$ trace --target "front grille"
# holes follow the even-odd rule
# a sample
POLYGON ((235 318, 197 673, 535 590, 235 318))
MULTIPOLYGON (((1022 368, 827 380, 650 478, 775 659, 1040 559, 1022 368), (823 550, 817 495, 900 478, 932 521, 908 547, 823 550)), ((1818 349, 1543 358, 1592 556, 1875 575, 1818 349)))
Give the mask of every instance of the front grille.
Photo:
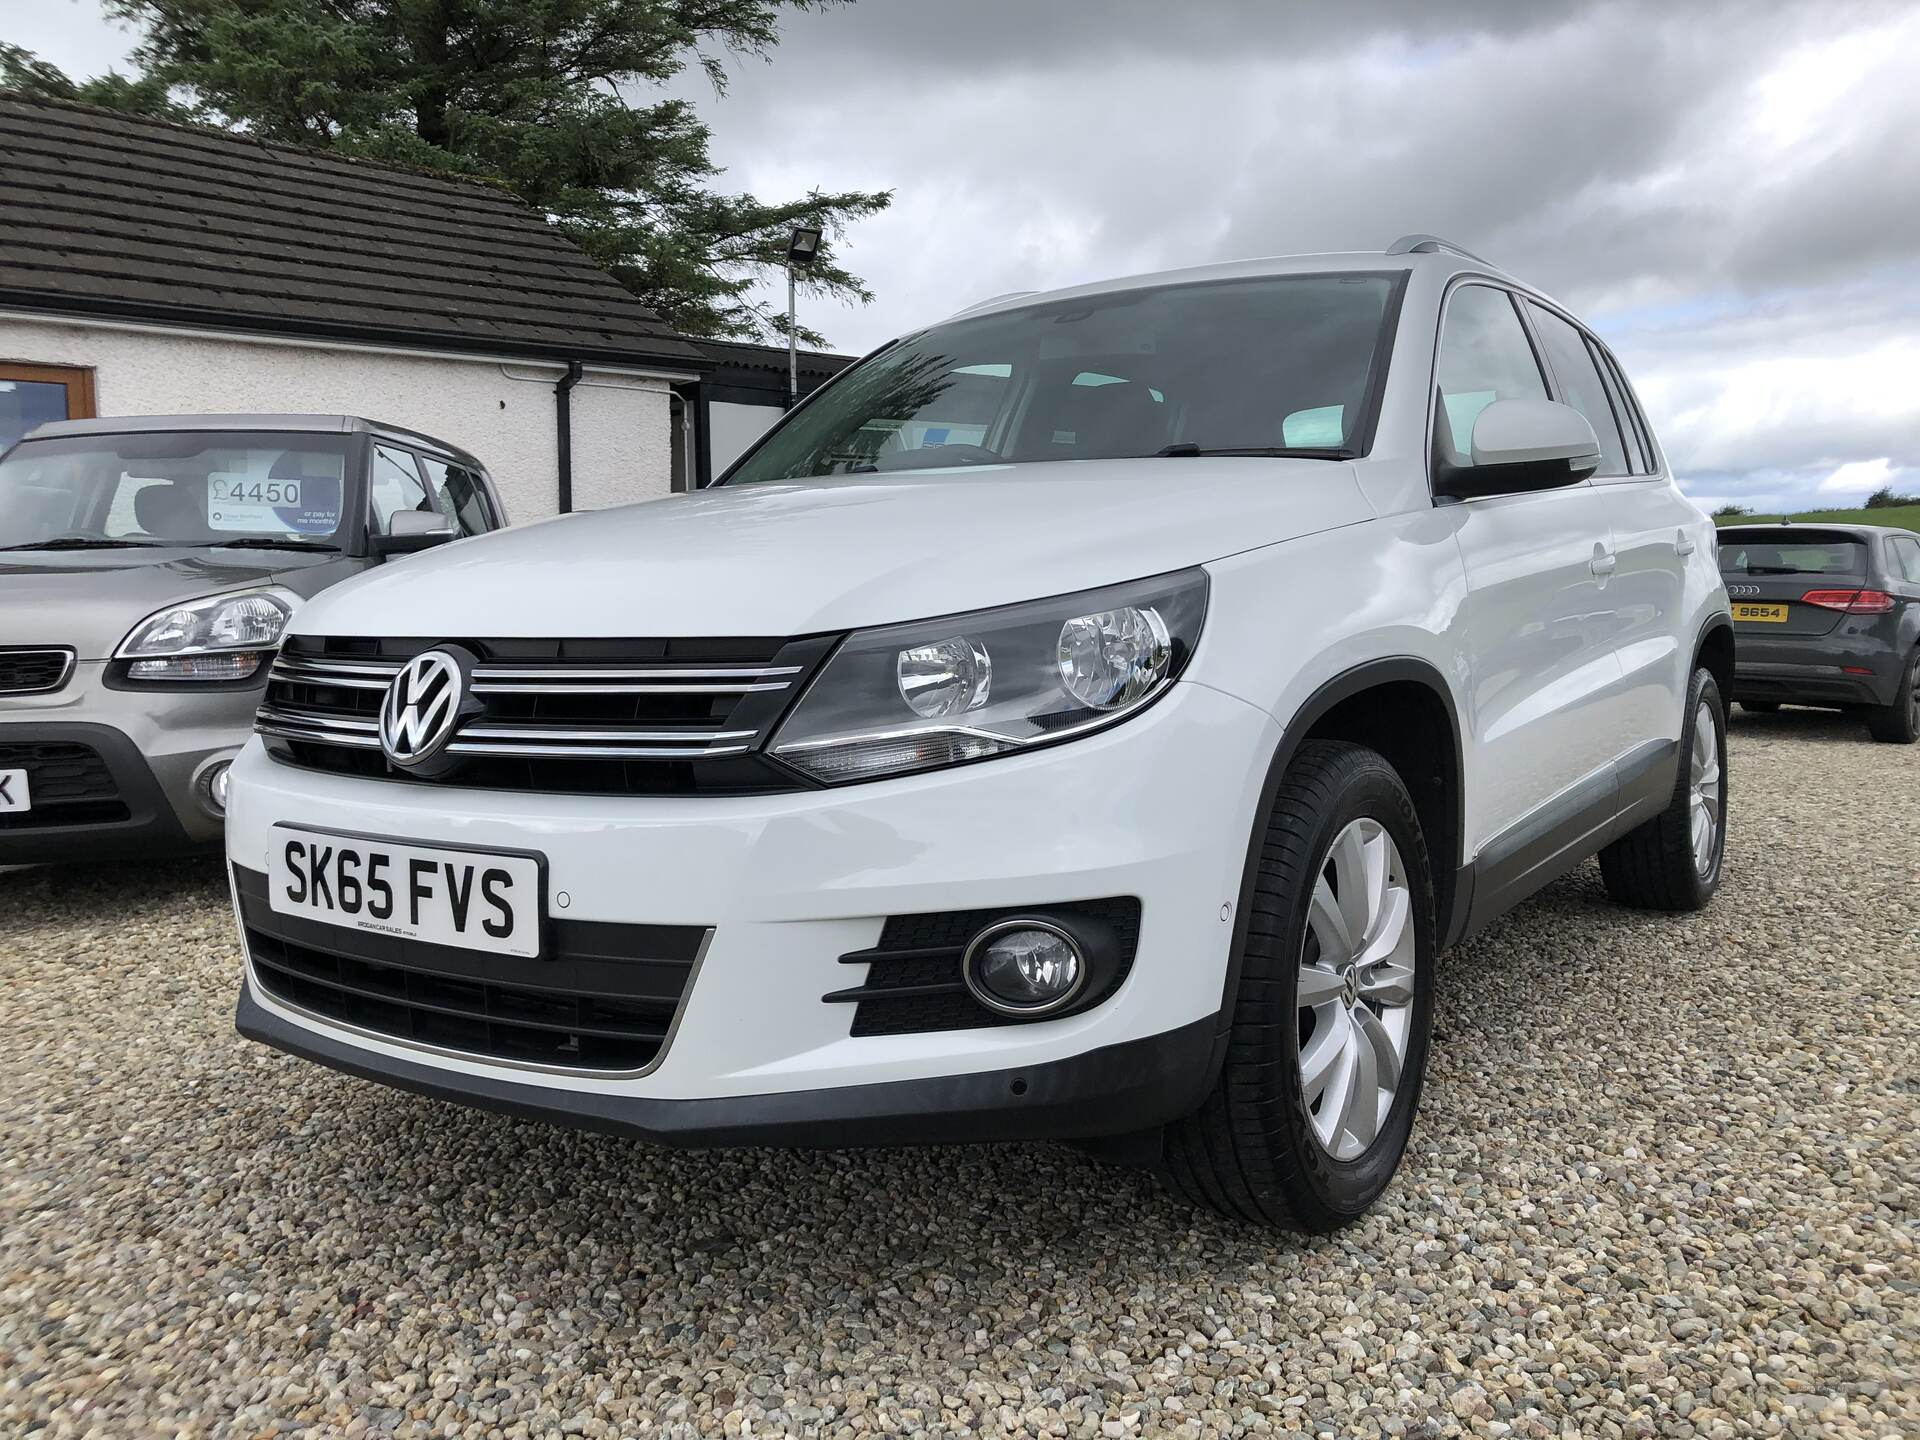
POLYGON ((832 644, 832 637, 781 639, 560 640, 378 639, 292 637, 276 658, 256 725, 276 759, 299 766, 358 776, 495 789, 624 794, 749 793, 800 788, 800 781, 759 754, 766 738, 832 644), (389 764, 379 746, 378 716, 387 688, 406 660, 439 644, 458 644, 477 656, 471 693, 482 709, 459 726, 445 751, 458 762, 446 777, 428 782, 389 764))
POLYGON ((0 770, 20 769, 26 771, 31 810, 0 813, 0 831, 53 826, 124 822, 131 816, 109 766, 96 750, 84 744, 64 741, 0 741, 0 770))
POLYGON ((631 1071, 653 1063, 666 1043, 707 932, 698 926, 631 925, 551 919, 543 959, 529 960, 412 941, 276 913, 269 907, 265 874, 235 865, 235 887, 254 975, 267 994, 318 1016, 396 1039, 508 1062, 597 1071, 631 1071))
POLYGON ((0 695, 54 692, 62 688, 70 676, 75 660, 75 652, 69 648, 0 649, 0 695))
POLYGON ((1036 1022, 995 1012, 980 1004, 965 987, 960 966, 966 946, 977 933, 999 920, 1016 915, 1090 916, 1111 926, 1119 943, 1117 966, 1100 991, 1087 997, 1086 1006, 1097 1004, 1116 991, 1130 969, 1137 948, 1141 907, 1135 896, 1048 905, 897 916, 888 918, 876 947, 840 956, 842 962, 868 964, 867 980, 853 991, 839 992, 827 999, 858 998, 850 1032, 853 1037, 921 1033, 1036 1022))

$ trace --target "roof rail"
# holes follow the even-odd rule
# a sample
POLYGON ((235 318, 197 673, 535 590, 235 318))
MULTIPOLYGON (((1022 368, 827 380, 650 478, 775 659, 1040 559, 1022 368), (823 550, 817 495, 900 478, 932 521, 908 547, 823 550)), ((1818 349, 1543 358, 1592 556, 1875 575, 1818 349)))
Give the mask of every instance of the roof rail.
POLYGON ((1493 267, 1491 262, 1460 245, 1430 234, 1415 233, 1397 238, 1384 253, 1391 256, 1410 254, 1450 253, 1493 267))
POLYGON ((956 318, 1001 302, 1027 297, 1040 293, 1035 290, 1018 290, 999 294, 975 302, 955 312, 948 318, 956 318))

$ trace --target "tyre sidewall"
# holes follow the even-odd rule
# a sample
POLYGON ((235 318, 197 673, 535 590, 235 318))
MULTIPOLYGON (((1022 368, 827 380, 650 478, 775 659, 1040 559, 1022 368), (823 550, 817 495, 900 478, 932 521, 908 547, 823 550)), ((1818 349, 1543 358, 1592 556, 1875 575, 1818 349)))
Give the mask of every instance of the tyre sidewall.
POLYGON ((1716 892, 1724 872, 1727 838, 1727 819, 1729 798, 1726 706, 1713 675, 1703 667, 1695 671, 1690 686, 1680 742, 1680 760, 1677 798, 1688 837, 1688 859, 1692 861, 1690 821, 1691 785, 1691 762, 1698 713, 1703 702, 1707 704, 1715 731, 1716 759, 1721 774, 1717 802, 1715 852, 1711 870, 1702 876, 1695 863, 1693 871, 1698 903, 1703 904, 1716 892))
POLYGON ((1350 1220, 1366 1210, 1390 1182, 1406 1147, 1420 1098, 1432 1027, 1434 954, 1432 881, 1426 847, 1404 786, 1385 761, 1377 759, 1356 773, 1335 804, 1317 820, 1310 851, 1317 859, 1291 903, 1284 933, 1282 989, 1286 999, 1279 1082, 1283 1136, 1277 1137, 1293 1152, 1299 1173, 1330 1220, 1350 1220), (1378 1136, 1366 1152, 1352 1161, 1335 1160, 1321 1145, 1313 1131, 1300 1079, 1297 989, 1313 886, 1335 837, 1354 819, 1372 818, 1388 830, 1406 866, 1416 937, 1415 993, 1401 1086, 1378 1136))

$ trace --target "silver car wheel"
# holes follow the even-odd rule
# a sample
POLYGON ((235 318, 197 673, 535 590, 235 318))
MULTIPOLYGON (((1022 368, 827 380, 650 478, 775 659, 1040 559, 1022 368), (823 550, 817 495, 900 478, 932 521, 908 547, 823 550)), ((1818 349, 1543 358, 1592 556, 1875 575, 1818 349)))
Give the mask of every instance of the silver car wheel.
POLYGON ((1313 1131, 1323 1149, 1340 1161, 1356 1159, 1372 1145, 1387 1117, 1400 1084, 1409 1043, 1418 959, 1411 896, 1403 859, 1392 837, 1378 821, 1364 817, 1350 822, 1336 836, 1315 877, 1298 974, 1299 1080, 1313 1131))
POLYGON ((1696 871, 1703 877, 1711 873, 1717 860, 1722 772, 1717 729, 1711 707, 1702 702, 1694 718, 1692 753, 1690 761, 1690 828, 1692 852, 1696 871))

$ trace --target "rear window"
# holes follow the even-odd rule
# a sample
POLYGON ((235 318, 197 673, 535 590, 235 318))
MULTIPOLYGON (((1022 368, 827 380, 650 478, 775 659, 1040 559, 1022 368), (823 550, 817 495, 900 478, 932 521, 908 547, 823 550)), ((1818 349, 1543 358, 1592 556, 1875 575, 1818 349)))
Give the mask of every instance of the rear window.
POLYGON ((1850 536, 1818 533, 1721 531, 1719 538, 1721 571, 1725 575, 1804 574, 1864 579, 1867 572, 1866 543, 1850 536))

